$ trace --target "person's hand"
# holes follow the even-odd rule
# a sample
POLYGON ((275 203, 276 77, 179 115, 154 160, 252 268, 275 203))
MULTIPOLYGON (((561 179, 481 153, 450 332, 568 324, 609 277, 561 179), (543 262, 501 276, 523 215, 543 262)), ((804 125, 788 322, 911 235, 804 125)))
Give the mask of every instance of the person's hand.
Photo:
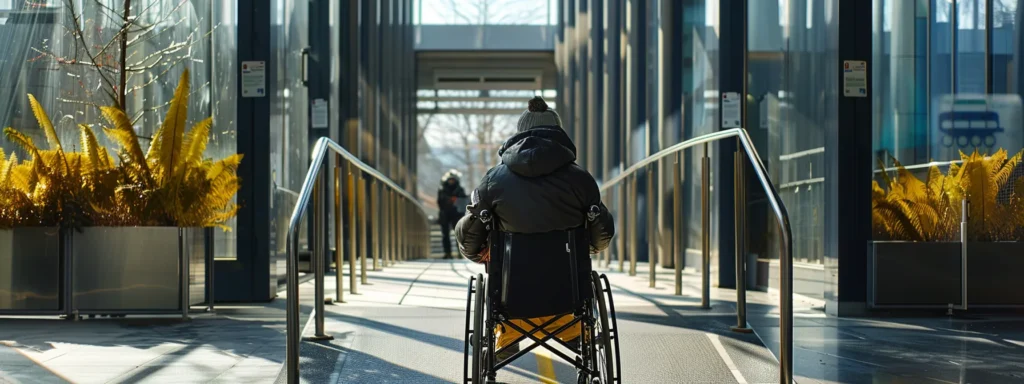
POLYGON ((488 263, 490 260, 490 250, 489 246, 485 246, 483 250, 479 253, 480 259, 480 263, 488 263))
POLYGON ((449 198, 451 199, 450 200, 452 204, 455 204, 457 201, 457 197, 453 196, 449 198))

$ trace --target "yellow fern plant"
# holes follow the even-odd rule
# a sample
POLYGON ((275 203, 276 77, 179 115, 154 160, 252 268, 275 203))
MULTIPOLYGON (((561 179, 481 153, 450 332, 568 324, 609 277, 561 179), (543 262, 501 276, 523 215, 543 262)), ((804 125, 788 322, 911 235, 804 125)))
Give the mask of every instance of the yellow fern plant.
POLYGON ((189 94, 189 73, 186 69, 182 74, 163 123, 156 133, 145 155, 127 113, 117 107, 102 107, 101 112, 111 127, 103 129, 108 137, 120 145, 119 153, 122 181, 115 196, 105 199, 111 203, 100 211, 118 217, 118 210, 127 210, 127 217, 136 218, 138 225, 170 225, 183 227, 208 226, 219 226, 226 229, 224 223, 236 215, 238 207, 231 202, 241 185, 236 173, 243 156, 238 154, 216 161, 202 157, 208 142, 212 121, 210 117, 196 124, 186 134, 185 127, 189 94))
POLYGON ((87 218, 84 208, 86 204, 78 190, 80 183, 80 174, 72 165, 77 160, 77 156, 69 156, 65 153, 50 119, 34 96, 28 95, 29 103, 37 122, 45 134, 48 144, 48 149, 39 149, 31 138, 12 128, 5 128, 4 133, 7 139, 21 148, 28 154, 30 160, 19 163, 16 155, 12 153, 2 164, 4 170, 0 172, 0 199, 6 208, 0 209, 0 227, 29 226, 49 226, 61 224, 81 225, 87 218))
POLYGON ((969 156, 961 152, 961 163, 951 165, 945 176, 935 165, 929 169, 927 181, 922 182, 897 161, 895 176, 883 171, 882 184, 874 180, 872 187, 872 221, 875 238, 881 240, 931 241, 950 241, 959 239, 962 201, 967 198, 971 205, 971 213, 968 219, 968 238, 977 241, 1019 241, 1024 233, 1024 178, 1019 178, 1010 185, 1012 173, 1021 162, 1023 151, 1009 158, 1006 151, 1001 149, 991 156, 984 156, 976 151, 969 156), (1008 192, 1009 197, 999 201, 1000 192, 1008 192))
POLYGON ((110 126, 103 128, 108 137, 120 146, 116 160, 98 142, 92 129, 86 125, 78 125, 81 152, 65 152, 48 116, 35 98, 30 95, 29 100, 36 118, 44 132, 49 146, 47 150, 40 150, 29 137, 11 128, 5 129, 5 137, 29 154, 30 160, 19 163, 16 154, 0 158, 0 228, 31 225, 96 226, 167 226, 196 227, 219 226, 226 229, 225 222, 236 214, 238 207, 231 202, 241 185, 236 172, 243 156, 237 154, 217 161, 202 157, 208 142, 212 119, 207 118, 185 133, 189 87, 189 76, 186 69, 179 82, 166 117, 145 155, 128 115, 118 107, 102 107, 101 111, 110 126))

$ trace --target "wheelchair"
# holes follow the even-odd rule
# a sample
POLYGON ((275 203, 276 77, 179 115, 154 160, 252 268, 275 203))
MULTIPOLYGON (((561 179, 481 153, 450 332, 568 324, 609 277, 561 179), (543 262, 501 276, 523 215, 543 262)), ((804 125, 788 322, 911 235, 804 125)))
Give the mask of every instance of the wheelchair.
POLYGON ((538 347, 544 348, 576 368, 578 383, 595 384, 621 383, 621 374, 618 342, 619 336, 611 290, 607 277, 592 270, 586 229, 578 229, 535 234, 523 234, 493 231, 489 237, 490 259, 486 266, 487 273, 470 278, 467 299, 464 359, 464 383, 494 383, 499 370, 538 347), (531 344, 501 361, 496 357, 496 326, 516 331, 520 334, 509 346, 530 338, 531 344), (572 327, 579 329, 579 343, 567 343, 556 336, 572 327), (567 322, 551 333, 547 329, 558 321, 567 322), (573 356, 567 355, 555 347, 552 342, 568 349, 573 356), (539 324, 534 318, 552 316, 550 320, 539 324), (518 326, 511 320, 517 320, 529 327, 518 326))

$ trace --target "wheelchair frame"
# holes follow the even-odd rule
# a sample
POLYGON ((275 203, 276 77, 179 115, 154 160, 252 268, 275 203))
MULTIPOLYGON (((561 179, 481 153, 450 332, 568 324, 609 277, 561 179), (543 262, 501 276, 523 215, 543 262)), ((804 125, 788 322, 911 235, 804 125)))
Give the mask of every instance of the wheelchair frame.
POLYGON ((543 324, 537 324, 530 319, 517 319, 524 321, 532 327, 529 331, 513 323, 496 309, 487 296, 487 278, 483 273, 470 278, 467 296, 464 355, 464 382, 474 384, 495 383, 497 371, 538 347, 543 347, 576 368, 578 372, 578 383, 597 384, 621 383, 621 369, 619 351, 619 335, 610 285, 606 275, 591 271, 591 285, 594 295, 574 312, 554 316, 543 324), (520 333, 519 337, 508 345, 513 345, 529 338, 533 343, 500 362, 496 358, 494 328, 500 325, 511 328, 520 333), (555 336, 579 324, 583 326, 578 350, 555 336), (551 333, 545 328, 566 316, 573 316, 572 320, 551 333), (574 359, 547 343, 553 340, 577 355, 574 359))

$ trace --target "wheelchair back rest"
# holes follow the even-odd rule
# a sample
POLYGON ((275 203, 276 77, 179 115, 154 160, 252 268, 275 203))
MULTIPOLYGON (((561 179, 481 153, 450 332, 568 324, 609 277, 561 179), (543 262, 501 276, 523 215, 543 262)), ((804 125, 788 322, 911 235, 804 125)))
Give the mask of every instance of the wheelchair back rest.
POLYGON ((586 229, 580 228, 571 230, 532 234, 524 234, 493 231, 490 245, 491 260, 488 267, 488 298, 497 305, 497 309, 510 318, 529 318, 570 313, 580 308, 593 294, 590 281, 591 263, 586 229))

